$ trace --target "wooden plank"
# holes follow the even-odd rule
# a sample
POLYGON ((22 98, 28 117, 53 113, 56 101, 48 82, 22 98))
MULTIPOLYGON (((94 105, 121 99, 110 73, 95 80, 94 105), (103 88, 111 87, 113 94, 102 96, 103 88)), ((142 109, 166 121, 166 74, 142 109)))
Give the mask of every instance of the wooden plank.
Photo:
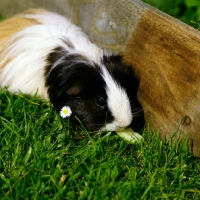
POLYGON ((90 36, 91 40, 101 46, 110 49, 120 51, 124 50, 127 42, 135 28, 140 18, 142 13, 146 10, 145 4, 138 0, 135 6, 131 0, 15 0, 9 1, 5 0, 1 0, 0 13, 4 16, 9 17, 21 11, 25 10, 29 8, 45 8, 51 11, 55 11, 68 17, 71 18, 74 23, 83 28, 84 31, 90 36))
POLYGON ((189 137, 192 150, 194 154, 200 156, 200 111, 200 86, 200 35, 198 31, 177 21, 172 18, 154 11, 148 10, 141 19, 130 41, 125 52, 126 60, 134 64, 136 70, 141 82, 138 95, 145 110, 145 117, 147 122, 156 130, 160 132, 162 139, 177 131, 177 135, 175 136, 182 138, 189 137))
POLYGON ((140 85, 138 95, 144 109, 147 124, 160 133, 162 139, 177 131, 177 136, 181 138, 190 137, 191 148, 195 155, 200 156, 200 122, 199 118, 200 80, 200 57, 200 36, 199 32, 175 19, 145 4, 138 0, 74 0, 30 0, 26 1, 16 0, 11 1, 1 0, 0 13, 8 16, 19 11, 32 7, 43 7, 60 13, 70 17, 77 25, 81 26, 94 42, 109 49, 123 52, 125 57, 125 61, 131 63, 136 73, 140 80, 140 85))

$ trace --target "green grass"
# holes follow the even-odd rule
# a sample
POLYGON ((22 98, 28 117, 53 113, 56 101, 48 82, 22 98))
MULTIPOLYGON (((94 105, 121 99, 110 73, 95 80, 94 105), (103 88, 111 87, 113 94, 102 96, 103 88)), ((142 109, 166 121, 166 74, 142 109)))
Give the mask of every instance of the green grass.
POLYGON ((172 16, 179 19, 185 23, 186 23, 195 28, 199 30, 200 18, 200 1, 198 0, 141 0, 143 1, 146 3, 147 3, 172 16))
POLYGON ((16 200, 29 199, 105 199, 152 199, 200 199, 200 169, 199 160, 189 153, 186 142, 181 145, 177 142, 173 147, 164 141, 160 141, 156 133, 149 131, 144 131, 143 135, 145 139, 143 143, 134 145, 128 144, 115 134, 101 136, 93 136, 77 127, 72 126, 69 122, 65 122, 58 116, 53 108, 46 102, 42 102, 34 97, 29 97, 22 95, 12 95, 5 91, 0 91, 0 195, 0 199, 12 199, 16 200))

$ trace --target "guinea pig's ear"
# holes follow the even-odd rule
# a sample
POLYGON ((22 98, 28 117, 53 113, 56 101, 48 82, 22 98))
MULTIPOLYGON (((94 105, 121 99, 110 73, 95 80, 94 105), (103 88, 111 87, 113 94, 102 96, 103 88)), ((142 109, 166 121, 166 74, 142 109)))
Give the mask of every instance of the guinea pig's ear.
POLYGON ((65 70, 63 74, 64 75, 62 79, 63 79, 62 84, 59 85, 64 87, 66 93, 70 96, 74 96, 78 95, 91 84, 91 78, 94 72, 94 68, 88 65, 81 63, 76 63, 73 67, 67 68, 65 70))
POLYGON ((93 62, 87 59, 84 55, 72 53, 62 48, 57 47, 55 51, 50 54, 47 60, 48 66, 47 64, 45 74, 46 78, 46 82, 45 84, 48 89, 48 94, 52 103, 60 108, 59 106, 61 102, 65 102, 68 100, 68 96, 78 96, 82 94, 86 96, 91 93, 91 88, 95 88, 94 86, 99 78, 99 71, 93 62))

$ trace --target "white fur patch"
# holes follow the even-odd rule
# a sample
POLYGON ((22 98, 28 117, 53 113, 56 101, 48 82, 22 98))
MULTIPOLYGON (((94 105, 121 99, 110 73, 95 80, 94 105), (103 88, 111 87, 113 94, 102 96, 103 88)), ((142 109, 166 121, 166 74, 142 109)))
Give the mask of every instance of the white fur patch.
POLYGON ((82 32, 80 28, 71 23, 70 21, 63 17, 57 14, 46 11, 41 11, 34 14, 23 14, 22 17, 25 18, 30 18, 38 21, 38 24, 30 26, 17 33, 8 40, 6 42, 6 48, 0 55, 0 66, 4 66, 0 72, 0 83, 1 87, 9 86, 9 90, 12 92, 16 92, 20 91, 26 94, 34 95, 38 89, 38 95, 40 98, 48 100, 47 90, 45 89, 44 69, 47 64, 46 59, 48 55, 52 50, 58 46, 61 46, 67 50, 72 51, 66 44, 63 40, 66 38, 71 42, 74 47, 80 54, 85 55, 89 59, 97 63, 99 62, 99 54, 100 50, 97 46, 90 42, 87 36, 82 32))
POLYGON ((132 121, 133 116, 132 115, 130 101, 125 90, 117 84, 118 83, 114 80, 113 79, 107 69, 103 66, 102 67, 102 75, 106 83, 106 91, 108 99, 107 100, 107 104, 114 118, 114 121, 110 123, 107 123, 103 129, 104 130, 110 131, 121 130, 128 126, 129 126, 132 121))

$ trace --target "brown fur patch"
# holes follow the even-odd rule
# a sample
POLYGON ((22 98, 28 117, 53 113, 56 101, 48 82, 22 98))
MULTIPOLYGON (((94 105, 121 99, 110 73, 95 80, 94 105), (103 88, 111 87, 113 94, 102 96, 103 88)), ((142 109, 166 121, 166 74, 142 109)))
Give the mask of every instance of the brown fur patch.
MULTIPOLYGON (((21 15, 17 15, 4 21, 0 24, 0 44, 2 43, 16 33, 32 25, 38 24, 40 23, 33 19, 25 18, 24 19, 23 14, 19 14, 21 15)), ((23 13, 26 14, 26 13, 27 12, 23 13)))
MULTIPOLYGON (((12 36, 20 31, 33 25, 39 24, 39 22, 34 19, 28 18, 26 18, 25 14, 33 14, 38 13, 44 11, 42 10, 36 9, 32 9, 24 12, 6 20, 1 23, 0 24, 0 54, 3 54, 0 56, 3 56, 5 50, 6 50, 10 43, 8 40, 11 39, 12 36)), ((0 69, 7 65, 12 59, 13 58, 8 58, 5 64, 4 62, 3 65, 0 66, 0 69)), ((14 43, 14 41, 11 42, 14 43)))

